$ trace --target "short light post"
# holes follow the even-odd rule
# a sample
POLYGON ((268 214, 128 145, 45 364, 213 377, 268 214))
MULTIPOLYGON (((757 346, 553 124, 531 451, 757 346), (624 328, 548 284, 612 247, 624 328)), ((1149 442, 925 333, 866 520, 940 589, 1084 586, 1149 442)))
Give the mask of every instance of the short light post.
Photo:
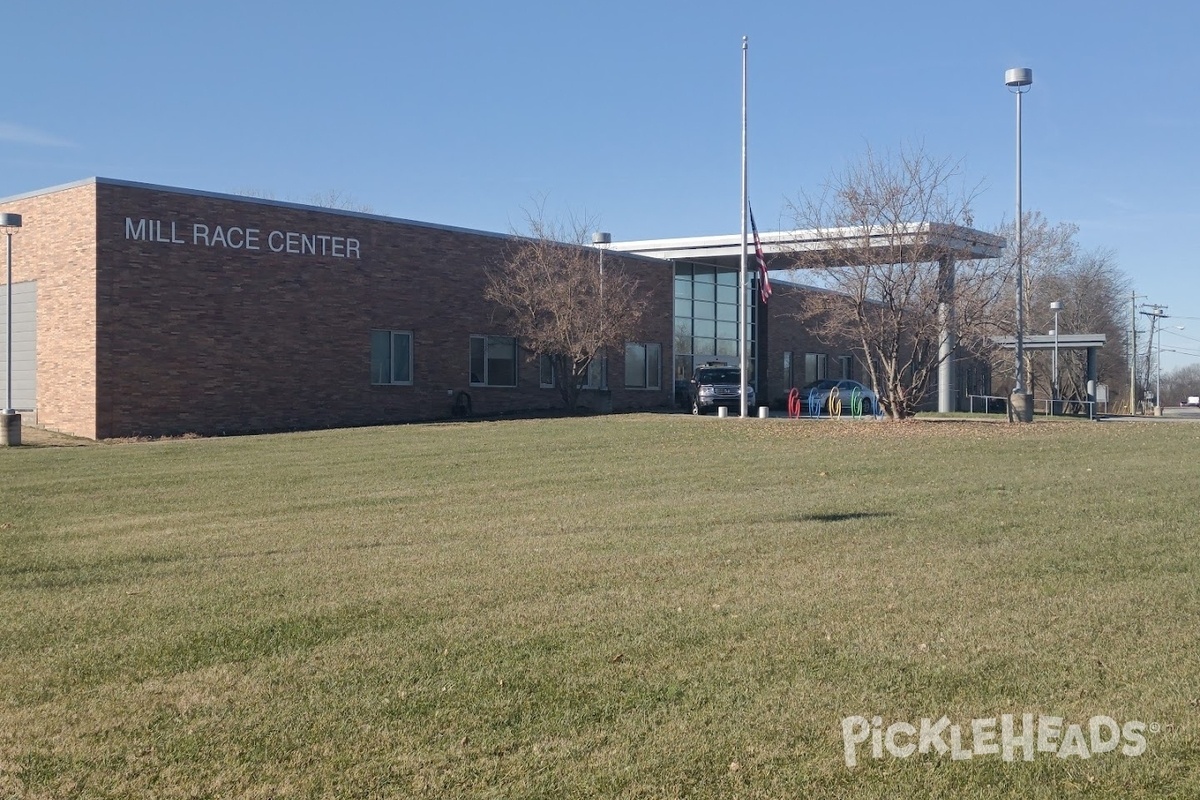
POLYGON ((21 416, 14 410, 13 393, 13 284, 12 261, 12 237, 15 231, 22 226, 22 218, 20 214, 10 213, 0 213, 0 226, 6 235, 7 243, 7 269, 6 278, 7 300, 6 329, 6 397, 5 406, 0 416, 0 446, 15 446, 21 444, 21 416))
MULTIPOLYGON (((604 253, 606 248, 612 241, 611 232, 595 232, 592 239, 593 245, 599 249, 599 283, 600 317, 599 321, 601 337, 603 339, 604 324, 606 311, 604 304, 604 253)), ((603 392, 608 390, 607 375, 607 350, 602 346, 600 364, 600 390, 603 392)))
POLYGON ((1059 373, 1059 313, 1063 307, 1062 301, 1055 301, 1050 304, 1050 308, 1054 313, 1054 328, 1053 332, 1054 340, 1054 345, 1052 359, 1052 389, 1051 404, 1052 414, 1055 413, 1056 405, 1060 396, 1059 373))

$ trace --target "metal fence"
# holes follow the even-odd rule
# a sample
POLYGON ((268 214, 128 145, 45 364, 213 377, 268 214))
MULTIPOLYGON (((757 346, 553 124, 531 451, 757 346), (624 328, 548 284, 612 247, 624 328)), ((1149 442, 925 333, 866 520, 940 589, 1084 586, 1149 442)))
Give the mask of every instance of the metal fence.
MULTIPOLYGON (((1034 401, 1034 409, 1046 416, 1056 415, 1083 416, 1093 419, 1099 414, 1108 414, 1107 402, 1084 400, 1063 400, 1039 399, 1034 401)), ((1007 413, 1008 397, 985 395, 973 395, 968 395, 969 413, 1007 413)))

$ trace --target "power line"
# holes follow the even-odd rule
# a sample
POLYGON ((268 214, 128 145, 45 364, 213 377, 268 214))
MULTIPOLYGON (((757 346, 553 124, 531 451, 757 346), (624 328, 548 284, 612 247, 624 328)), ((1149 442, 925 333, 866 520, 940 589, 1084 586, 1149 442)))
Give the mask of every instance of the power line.
POLYGON ((1200 342, 1200 339, 1193 337, 1188 336, 1184 334, 1180 333, 1176 330, 1171 330, 1164 328, 1163 332, 1191 341, 1200 342))

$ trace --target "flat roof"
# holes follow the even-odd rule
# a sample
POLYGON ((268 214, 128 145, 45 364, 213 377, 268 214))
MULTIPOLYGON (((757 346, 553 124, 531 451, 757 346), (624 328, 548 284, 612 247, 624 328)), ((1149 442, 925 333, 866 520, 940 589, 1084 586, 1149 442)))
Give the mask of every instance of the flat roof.
MULTIPOLYGON (((900 242, 896 242, 897 230, 890 227, 867 228, 847 227, 822 230, 760 231, 760 241, 770 269, 782 269, 790 266, 790 255, 799 252, 839 251, 866 235, 880 249, 901 245, 934 254, 948 253, 958 260, 968 260, 999 257, 1006 241, 1001 237, 963 226, 926 222, 905 224, 899 231, 900 242)), ((693 261, 738 269, 743 249, 742 234, 723 235, 612 242, 610 249, 660 259, 693 261)), ((746 249, 753 257, 753 239, 748 232, 745 242, 746 249)))
MULTIPOLYGON (((89 185, 106 185, 249 204, 282 208, 398 224, 448 232, 507 240, 531 239, 530 235, 517 233, 503 233, 428 222, 367 212, 308 203, 280 200, 249 195, 217 192, 95 176, 71 182, 0 198, 0 204, 8 204, 89 185)), ((566 242, 561 244, 572 247, 589 248, 593 245, 566 242)), ((622 251, 622 256, 640 257, 638 253, 622 251)), ((641 257, 653 261, 661 260, 651 257, 641 257)))
POLYGON ((224 193, 96 176, 1 198, 0 203, 8 203, 55 193, 87 185, 108 185, 188 196, 291 209, 388 222, 461 233, 500 238, 524 238, 519 236, 419 221, 366 212, 307 203, 281 200, 245 194, 224 193))
MULTIPOLYGON (((1104 346, 1106 342, 1106 334, 1099 333, 1091 334, 1065 334, 1057 336, 1057 348, 1061 350, 1072 349, 1095 348, 1104 346)), ((1053 350, 1055 346, 1055 337, 1051 335, 1024 335, 1023 340, 1023 348, 1027 350, 1053 350)), ((1003 349, 1015 349, 1015 337, 1004 337, 992 337, 993 342, 1003 349)))

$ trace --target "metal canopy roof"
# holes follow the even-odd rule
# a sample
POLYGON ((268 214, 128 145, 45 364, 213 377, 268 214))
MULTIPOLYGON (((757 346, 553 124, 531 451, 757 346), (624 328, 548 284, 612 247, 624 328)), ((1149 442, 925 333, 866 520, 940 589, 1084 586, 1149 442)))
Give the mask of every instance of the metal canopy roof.
MULTIPOLYGON (((1057 346, 1059 350, 1094 348, 1102 347, 1106 342, 1106 334, 1075 334, 1059 335, 1057 346)), ((1055 346, 1055 337, 1051 335, 1024 335, 1023 340, 1023 347, 1027 350, 1053 350, 1055 346)), ((1003 349, 1015 349, 1015 337, 999 337, 992 337, 992 341, 1003 349)))
MULTIPOLYGON (((871 246, 881 250, 898 246, 911 247, 927 254, 930 261, 947 254, 958 260, 966 260, 998 257, 1005 243, 1003 238, 967 227, 936 223, 909 223, 898 230, 891 228, 838 228, 821 231, 807 230, 760 232, 760 240, 770 268, 780 269, 792 266, 790 257, 797 252, 843 251, 852 246, 858 248, 864 233, 870 240, 871 246)), ((742 251, 742 240, 740 234, 616 242, 609 246, 614 250, 660 259, 695 261, 724 267, 739 268, 742 251)), ((749 253, 753 258, 753 240, 749 233, 746 240, 749 253)))

